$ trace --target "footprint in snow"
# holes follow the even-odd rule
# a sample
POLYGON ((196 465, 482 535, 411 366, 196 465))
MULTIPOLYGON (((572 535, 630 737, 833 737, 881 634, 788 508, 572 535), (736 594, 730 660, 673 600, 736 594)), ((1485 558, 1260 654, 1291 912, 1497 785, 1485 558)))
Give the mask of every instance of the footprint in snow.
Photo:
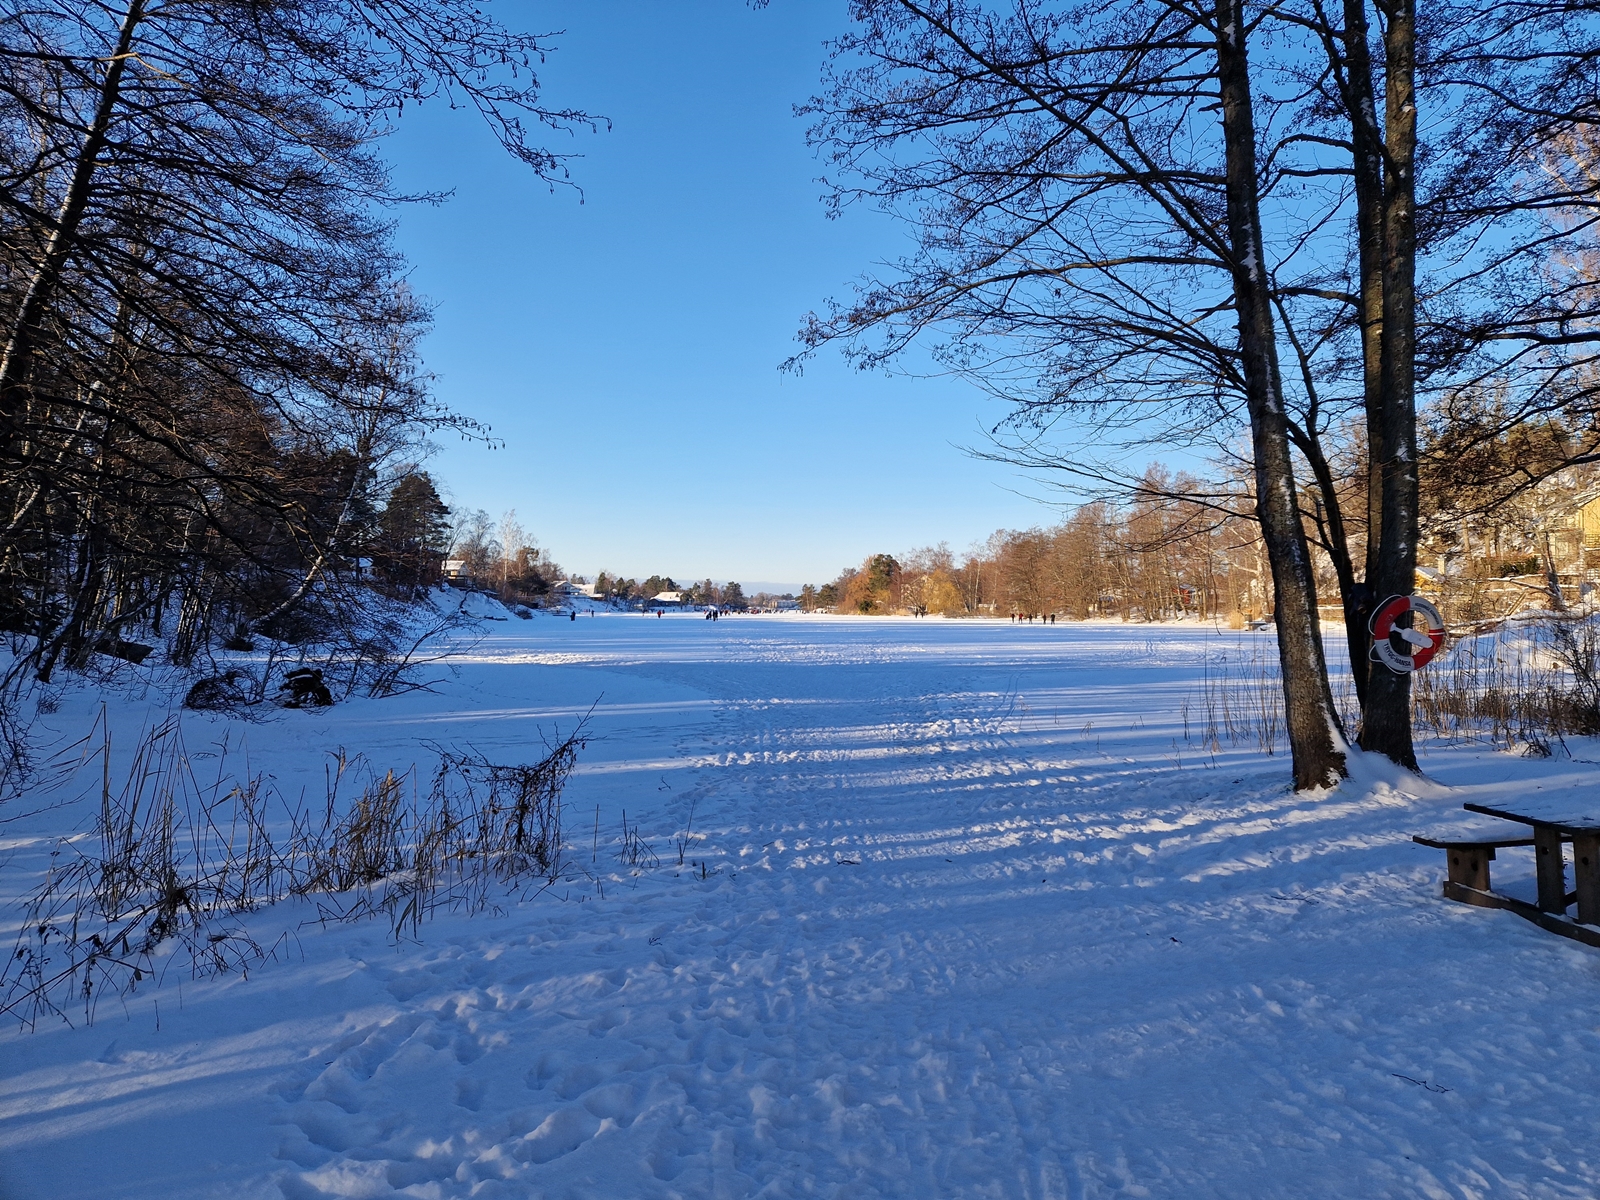
POLYGON ((467 1079, 457 1080, 455 1087, 456 1095, 455 1102, 458 1106, 476 1113, 481 1108, 487 1085, 483 1081, 467 1079))

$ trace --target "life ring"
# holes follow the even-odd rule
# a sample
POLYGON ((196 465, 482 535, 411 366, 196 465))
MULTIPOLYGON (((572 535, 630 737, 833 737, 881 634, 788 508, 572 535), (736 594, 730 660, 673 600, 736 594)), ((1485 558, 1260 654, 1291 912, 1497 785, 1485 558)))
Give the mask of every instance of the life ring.
POLYGON ((1374 612, 1368 625, 1373 638, 1372 657, 1397 673, 1408 673, 1427 664, 1443 646, 1446 637, 1444 623, 1438 609, 1430 602, 1418 596, 1392 596, 1381 603, 1374 612), (1413 615, 1411 628, 1397 626, 1396 621, 1409 611, 1413 615))

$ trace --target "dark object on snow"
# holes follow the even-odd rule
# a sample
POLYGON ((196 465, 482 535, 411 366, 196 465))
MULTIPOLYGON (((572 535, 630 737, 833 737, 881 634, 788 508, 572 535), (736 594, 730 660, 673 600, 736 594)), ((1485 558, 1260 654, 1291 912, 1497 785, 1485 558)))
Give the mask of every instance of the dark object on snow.
POLYGON ((128 661, 136 665, 141 663, 153 650, 152 646, 110 638, 102 638, 95 648, 97 652, 128 661))
POLYGON ((282 706, 293 708, 330 706, 333 702, 331 693, 323 681, 322 670, 313 668, 299 668, 287 673, 279 692, 289 694, 281 699, 282 706))
POLYGON ((242 672, 231 669, 221 674, 198 680, 189 690, 183 702, 186 708, 203 711, 224 711, 246 706, 251 703, 249 694, 238 682, 242 672))
POLYGON ((239 630, 223 642, 223 647, 229 651, 242 652, 249 652, 254 650, 256 646, 246 630, 239 630))
POLYGON ((518 618, 525 619, 532 619, 533 615, 532 610, 524 606, 518 606, 512 610, 518 618))

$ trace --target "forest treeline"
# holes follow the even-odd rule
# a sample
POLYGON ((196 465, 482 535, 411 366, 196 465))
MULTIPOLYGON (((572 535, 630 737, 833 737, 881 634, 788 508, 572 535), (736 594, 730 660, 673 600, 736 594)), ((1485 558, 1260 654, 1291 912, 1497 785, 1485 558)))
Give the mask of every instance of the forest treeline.
POLYGON ((390 209, 413 198, 396 191, 377 148, 405 107, 433 100, 478 110, 507 151, 555 187, 565 183, 564 160, 530 141, 530 131, 593 124, 584 114, 545 106, 535 71, 545 40, 506 29, 469 0, 357 3, 352 0, 276 0, 271 4, 39 1, 0 17, 0 623, 11 637, 10 684, 89 664, 97 653, 136 657, 160 643, 181 666, 212 645, 271 637, 361 659, 385 653, 386 607, 431 580, 448 541, 448 512, 418 462, 440 431, 482 438, 486 431, 435 402, 416 350, 430 313, 404 284, 407 267, 393 245, 390 209))
POLYGON ((709 578, 682 585, 669 576, 654 574, 641 581, 614 575, 602 569, 593 583, 598 597, 626 607, 646 606, 654 598, 664 594, 676 594, 680 604, 696 607, 715 607, 738 612, 777 598, 762 593, 748 598, 739 582, 733 580, 720 585, 709 578))
MULTIPOLYGON (((997 532, 958 556, 945 543, 896 555, 876 553, 822 586, 806 585, 799 597, 802 609, 861 615, 1054 616, 1063 619, 1113 618, 1127 620, 1220 619, 1236 626, 1272 617, 1277 597, 1247 475, 1236 468, 1210 480, 1153 466, 1117 500, 1103 499, 1080 505, 1053 525, 997 532)), ((1600 514, 1600 465, 1567 463, 1556 431, 1525 424, 1481 446, 1470 463, 1455 454, 1451 441, 1427 438, 1421 445, 1419 559, 1436 598, 1448 594, 1452 618, 1467 622, 1505 614, 1494 604, 1495 593, 1511 590, 1514 601, 1562 610, 1585 584, 1600 526, 1584 529, 1581 512, 1587 505, 1600 514), (1492 584, 1508 578, 1523 581, 1497 589, 1492 584)), ((1326 520, 1309 488, 1300 495, 1298 508, 1324 620, 1337 624, 1345 619, 1326 520)), ((1361 508, 1363 478, 1350 475, 1341 491, 1348 507, 1361 508)), ((1364 550, 1364 531, 1356 530, 1354 548, 1364 550)))
POLYGON ((1171 620, 1189 617, 1220 618, 1239 626, 1271 615, 1274 603, 1271 572, 1244 479, 1212 484, 1153 465, 1139 488, 1121 502, 1103 499, 1077 506, 1054 525, 1020 530, 999 530, 958 557, 945 543, 899 555, 875 554, 821 587, 807 586, 801 592, 801 608, 851 614, 1054 617, 1061 619, 1171 620))
POLYGON ((1065 619, 1118 618, 1142 621, 1217 616, 1240 624, 1272 612, 1271 580, 1257 526, 1245 516, 1218 517, 1211 508, 1161 499, 1119 505, 1104 500, 1081 506, 1055 526, 997 532, 959 557, 945 544, 898 555, 875 554, 821 587, 806 585, 799 597, 803 610, 869 615, 1054 616, 1065 619))

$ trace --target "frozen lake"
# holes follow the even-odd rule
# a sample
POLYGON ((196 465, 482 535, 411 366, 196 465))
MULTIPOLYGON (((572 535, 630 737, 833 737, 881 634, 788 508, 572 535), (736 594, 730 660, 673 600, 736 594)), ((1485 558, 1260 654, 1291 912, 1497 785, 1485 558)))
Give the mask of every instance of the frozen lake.
MULTIPOLYGON (((1293 796, 1285 757, 1261 751, 1242 686, 1274 658, 1270 636, 1202 626, 1043 625, 903 619, 607 617, 496 623, 431 691, 242 723, 193 713, 184 719, 190 750, 222 740, 285 788, 319 792, 329 751, 359 751, 381 768, 425 763, 431 745, 472 746, 497 762, 527 761, 589 711, 594 738, 566 794, 571 880, 495 915, 439 918, 397 946, 382 923, 305 927, 287 905, 259 915, 261 929, 294 925, 293 949, 244 980, 178 981, 101 1005, 95 1024, 0 1033, 0 1197, 11 1200, 125 1197, 1112 1197, 1590 1197, 1599 1193, 1600 954, 1510 916, 1441 902, 1442 854, 1410 844, 1410 834, 1482 826, 1460 803, 1521 790, 1594 789, 1594 745, 1572 743, 1574 758, 1532 762, 1478 747, 1428 747, 1423 781, 1366 763, 1336 793, 1293 796), (614 858, 624 809, 662 861, 636 874, 614 858), (1237 708, 1238 736, 1202 743, 1223 699, 1237 708), (682 868, 672 842, 693 832, 682 868)), ((69 808, 3 827, 10 856, 0 882, 8 901, 35 883, 48 840, 84 818, 69 808)), ((119 737, 165 711, 151 693, 111 704, 119 737)), ((99 698, 81 692, 53 717, 63 737, 91 723, 99 698)), ((1505 851, 1496 878, 1515 889, 1532 870, 1505 851)))

